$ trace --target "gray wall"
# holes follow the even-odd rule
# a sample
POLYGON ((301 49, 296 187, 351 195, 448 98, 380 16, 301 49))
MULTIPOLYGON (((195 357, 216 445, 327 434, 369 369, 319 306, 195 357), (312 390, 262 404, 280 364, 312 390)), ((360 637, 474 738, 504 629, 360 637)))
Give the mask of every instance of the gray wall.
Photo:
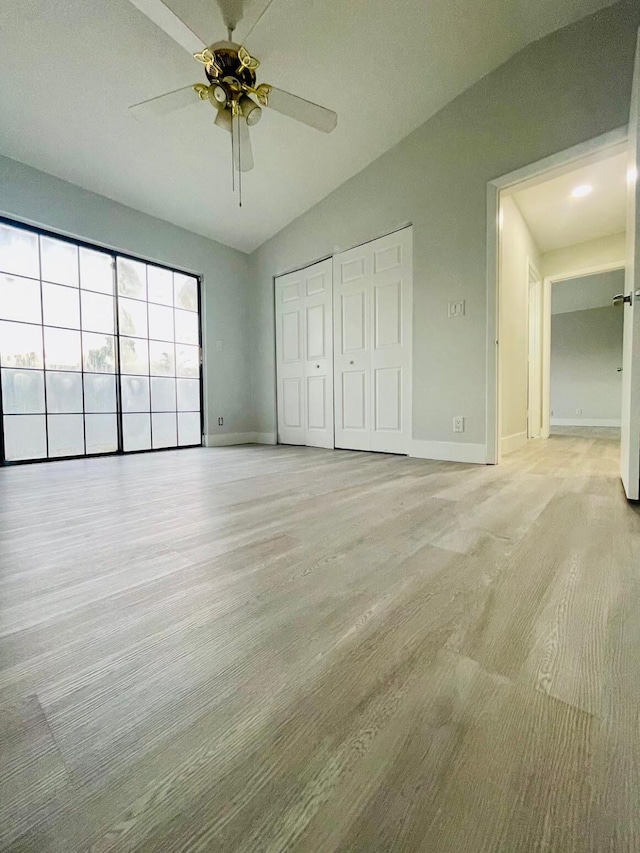
POLYGON ((552 286, 552 314, 572 312, 601 307, 611 306, 614 295, 624 292, 625 271, 622 269, 555 282, 552 286))
POLYGON ((616 371, 622 365, 623 311, 620 307, 610 306, 570 312, 557 313, 552 316, 551 331, 551 424, 558 419, 571 420, 578 423, 582 420, 619 420, 621 416, 621 374, 616 371))
POLYGON ((248 432, 253 430, 250 335, 252 287, 250 262, 247 255, 152 217, 12 160, 0 156, 0 214, 171 266, 201 274, 203 278, 205 373, 205 432, 209 434, 227 432, 248 432), (215 349, 215 340, 223 340, 222 352, 215 349), (224 428, 217 427, 218 415, 224 416, 224 428))
POLYGON ((640 22, 640 3, 624 0, 610 8, 534 43, 457 98, 408 137, 258 249, 253 256, 257 288, 253 338, 256 429, 263 432, 276 430, 273 301, 272 277, 413 222, 414 228, 414 403, 413 434, 416 439, 485 443, 486 377, 486 187, 489 180, 627 123, 637 26, 640 22), (447 320, 447 301, 466 299, 466 318, 447 320), (459 414, 466 416, 466 434, 452 434, 452 417, 459 414))

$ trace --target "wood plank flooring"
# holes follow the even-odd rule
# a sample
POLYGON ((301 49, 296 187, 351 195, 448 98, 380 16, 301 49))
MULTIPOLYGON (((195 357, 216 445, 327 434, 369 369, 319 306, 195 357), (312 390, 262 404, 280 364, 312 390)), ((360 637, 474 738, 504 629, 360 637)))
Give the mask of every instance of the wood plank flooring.
POLYGON ((640 851, 640 510, 625 501, 617 473, 618 444, 606 436, 579 433, 533 442, 495 468, 418 460, 374 454, 279 447, 220 448, 26 466, 0 470, 0 849, 16 851, 363 851, 618 853, 640 851))

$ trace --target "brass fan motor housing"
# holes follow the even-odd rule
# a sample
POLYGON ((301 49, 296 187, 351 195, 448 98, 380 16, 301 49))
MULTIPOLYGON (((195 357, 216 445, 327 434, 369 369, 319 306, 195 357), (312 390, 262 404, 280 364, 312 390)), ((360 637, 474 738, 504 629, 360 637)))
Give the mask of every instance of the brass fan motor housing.
POLYGON ((205 66, 205 73, 210 83, 218 82, 227 77, 235 77, 240 83, 255 88, 256 76, 255 71, 242 65, 239 59, 238 51, 241 46, 228 42, 217 45, 213 45, 210 49, 215 62, 205 66))

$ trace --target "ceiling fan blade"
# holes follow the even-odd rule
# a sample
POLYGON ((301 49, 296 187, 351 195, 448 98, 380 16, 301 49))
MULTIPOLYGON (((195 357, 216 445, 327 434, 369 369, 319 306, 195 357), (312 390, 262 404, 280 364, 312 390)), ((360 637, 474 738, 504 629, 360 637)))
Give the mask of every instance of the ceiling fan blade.
POLYGON ((338 117, 335 112, 309 101, 267 84, 261 84, 257 89, 258 99, 264 105, 296 120, 308 125, 325 133, 329 133, 335 129, 338 117))
POLYGON ((240 113, 232 117, 232 134, 233 148, 234 166, 237 171, 246 172, 251 171, 254 166, 253 157, 248 125, 244 116, 240 113))
POLYGON ((202 51, 207 45, 201 36, 197 34, 161 0, 130 0, 130 2, 182 47, 192 54, 202 51))
POLYGON ((132 106, 129 109, 131 114, 137 119, 143 120, 157 118, 174 111, 198 103, 201 99, 192 86, 188 86, 169 93, 147 100, 132 106))

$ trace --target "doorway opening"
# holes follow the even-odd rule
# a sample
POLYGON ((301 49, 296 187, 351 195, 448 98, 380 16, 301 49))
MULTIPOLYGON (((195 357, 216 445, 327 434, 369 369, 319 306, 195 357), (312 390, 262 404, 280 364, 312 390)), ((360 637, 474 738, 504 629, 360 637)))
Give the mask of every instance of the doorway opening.
POLYGON ((549 434, 579 437, 591 437, 620 442, 622 394, 623 312, 614 301, 624 290, 625 269, 612 263, 611 268, 590 274, 576 276, 569 274, 551 281, 551 311, 550 352, 545 354, 549 361, 548 405, 549 413, 549 434))
POLYGON ((490 342, 489 359, 495 359, 495 386, 491 387, 491 360, 489 373, 488 434, 496 439, 488 442, 488 462, 499 463, 504 457, 536 441, 538 455, 549 438, 559 440, 567 436, 615 443, 612 459, 619 453, 622 402, 623 314, 619 304, 625 292, 625 268, 627 251, 628 169, 628 148, 626 128, 546 159, 489 185, 489 214, 495 213, 495 254, 492 267, 492 246, 489 242, 489 281, 494 283, 495 303, 489 302, 489 325, 493 318, 495 334, 490 342))

